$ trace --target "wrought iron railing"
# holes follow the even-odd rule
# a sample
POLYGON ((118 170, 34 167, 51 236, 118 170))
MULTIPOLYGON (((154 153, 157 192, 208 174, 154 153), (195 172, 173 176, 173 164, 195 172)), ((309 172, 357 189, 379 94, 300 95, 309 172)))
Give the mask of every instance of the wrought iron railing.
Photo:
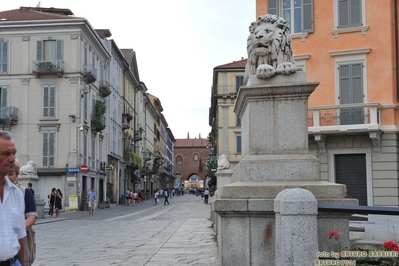
POLYGON ((1 120, 6 119, 10 119, 10 123, 12 121, 17 121, 18 119, 18 108, 16 107, 10 106, 6 106, 8 107, 0 107, 0 118, 1 120))
POLYGON ((332 130, 341 130, 349 128, 360 128, 375 129, 379 127, 380 121, 380 109, 383 107, 377 103, 362 103, 358 104, 346 104, 330 106, 324 106, 308 107, 308 123, 309 131, 332 130))
POLYGON ((64 71, 64 61, 60 60, 38 60, 32 62, 32 72, 36 74, 56 74, 63 73, 64 71))

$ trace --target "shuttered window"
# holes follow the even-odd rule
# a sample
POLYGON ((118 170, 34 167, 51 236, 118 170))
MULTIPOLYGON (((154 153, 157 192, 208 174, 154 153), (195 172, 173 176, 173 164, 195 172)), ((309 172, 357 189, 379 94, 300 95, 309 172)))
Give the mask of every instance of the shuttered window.
POLYGON ((53 63, 57 63, 55 62, 63 60, 63 40, 40 40, 38 41, 37 42, 37 58, 36 56, 37 61, 41 62, 42 61, 48 61, 53 63))
POLYGON ((43 118, 56 118, 56 86, 44 86, 43 89, 43 108, 42 110, 43 114, 43 118))
MULTIPOLYGON (((354 64, 340 65, 339 68, 339 78, 340 104, 344 104, 363 103, 363 64, 358 63, 354 64)), ((355 124, 364 124, 364 112, 363 108, 350 108, 346 109, 340 109, 340 125, 355 124)))
POLYGON ((290 25, 291 34, 295 33, 306 32, 313 32, 313 0, 268 0, 268 13, 277 15, 284 18, 290 25))
POLYGON ((4 42, 0 42, 0 74, 8 74, 8 70, 9 62, 8 64, 9 58, 9 41, 2 41, 4 42))
POLYGON ((42 163, 43 167, 55 167, 55 161, 56 141, 56 132, 42 132, 42 163))
POLYGON ((338 28, 354 27, 363 25, 362 24, 362 15, 361 0, 338 0, 338 28))

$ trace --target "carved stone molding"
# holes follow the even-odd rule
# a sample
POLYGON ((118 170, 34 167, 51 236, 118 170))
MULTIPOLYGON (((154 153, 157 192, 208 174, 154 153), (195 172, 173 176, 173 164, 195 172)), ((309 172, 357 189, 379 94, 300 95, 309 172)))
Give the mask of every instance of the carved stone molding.
POLYGON ((321 153, 326 153, 326 135, 319 134, 315 134, 314 137, 314 138, 318 145, 320 152, 321 153))
POLYGON ((369 132, 369 136, 372 142, 373 147, 373 151, 376 152, 381 152, 381 132, 379 131, 375 131, 377 132, 369 132))
POLYGON ((23 85, 29 85, 30 81, 30 78, 23 78, 22 80, 21 78, 22 84, 23 85))

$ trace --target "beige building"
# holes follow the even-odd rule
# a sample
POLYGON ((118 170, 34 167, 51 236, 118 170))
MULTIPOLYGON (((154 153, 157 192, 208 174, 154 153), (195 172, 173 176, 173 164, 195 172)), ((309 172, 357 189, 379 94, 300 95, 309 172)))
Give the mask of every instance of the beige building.
POLYGON ((32 160, 37 163, 39 180, 34 185, 35 191, 45 200, 52 187, 60 188, 64 195, 63 207, 69 208, 69 196, 77 196, 79 209, 85 209, 85 199, 87 191, 93 186, 98 193, 99 200, 114 203, 120 203, 121 196, 127 188, 150 191, 150 174, 145 166, 145 152, 149 151, 154 155, 154 135, 160 141, 156 129, 156 112, 146 95, 147 88, 139 78, 135 52, 131 49, 119 49, 116 43, 111 39, 111 31, 107 29, 94 29, 86 19, 75 17, 69 9, 20 7, 20 9, 0 12, 0 62, 0 118, 4 129, 12 132, 18 151, 17 157, 23 165, 32 160))
POLYGON ((241 124, 240 119, 234 112, 234 108, 235 102, 239 88, 243 85, 245 67, 247 60, 242 58, 241 60, 218 66, 213 69, 213 81, 211 106, 209 116, 209 122, 212 130, 209 136, 212 147, 211 155, 216 162, 220 154, 225 154, 232 165, 232 169, 242 159, 241 142, 241 124))

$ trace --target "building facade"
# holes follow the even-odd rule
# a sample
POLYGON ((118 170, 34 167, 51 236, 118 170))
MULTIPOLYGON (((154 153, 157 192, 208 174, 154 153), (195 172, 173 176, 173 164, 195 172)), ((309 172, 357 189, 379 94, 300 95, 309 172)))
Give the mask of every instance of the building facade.
POLYGON ((306 72, 307 80, 321 82, 309 99, 308 125, 309 129, 309 151, 321 160, 321 180, 345 184, 348 196, 359 199, 360 205, 379 206, 397 206, 399 202, 398 151, 398 97, 399 93, 398 40, 399 31, 398 16, 398 2, 389 0, 373 1, 332 0, 320 1, 308 0, 304 1, 256 0, 256 17, 267 13, 276 14, 284 18, 290 23, 293 51, 298 69, 306 72), (383 18, 378 14, 384 14, 383 18))

